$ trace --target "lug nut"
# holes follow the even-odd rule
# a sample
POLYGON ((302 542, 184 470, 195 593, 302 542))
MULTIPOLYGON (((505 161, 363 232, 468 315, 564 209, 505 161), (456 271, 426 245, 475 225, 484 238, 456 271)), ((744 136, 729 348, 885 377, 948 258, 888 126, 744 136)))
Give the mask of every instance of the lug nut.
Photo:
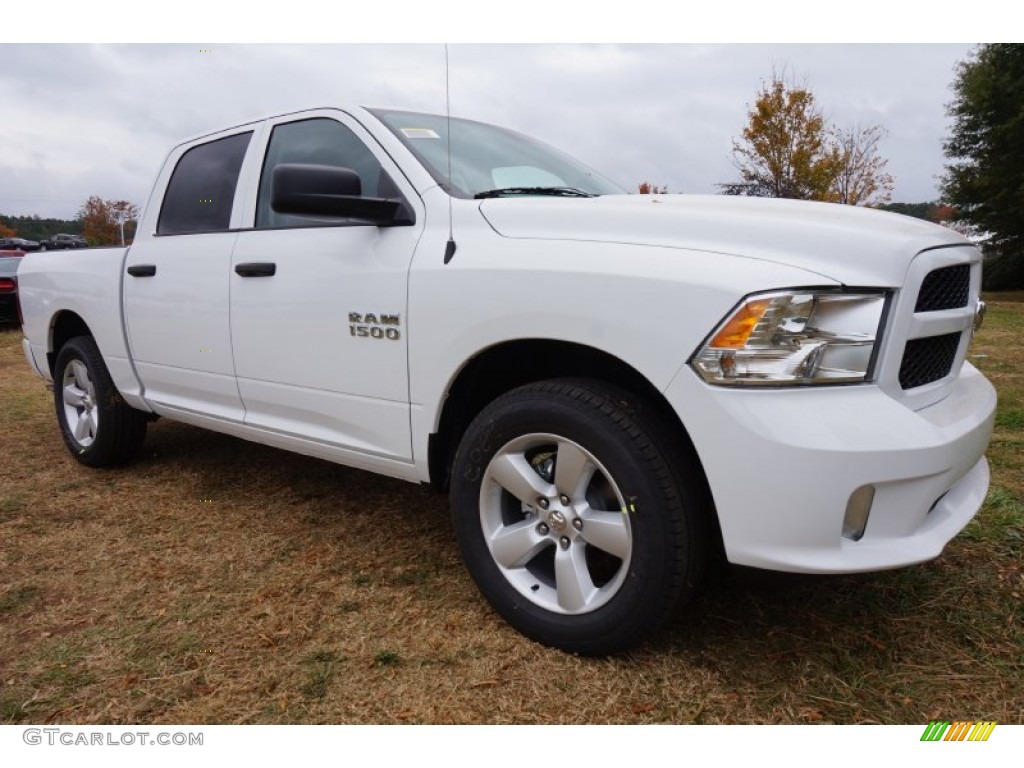
POLYGON ((547 524, 542 522, 537 525, 536 529, 537 533, 542 536, 546 536, 549 532, 549 528, 547 524))
POLYGON ((538 499, 538 506, 543 509, 548 509, 549 505, 549 499, 542 497, 538 499))
POLYGON ((563 506, 569 506, 570 502, 571 501, 567 495, 563 494, 560 497, 560 501, 563 506))
POLYGON ((583 522, 581 518, 575 518, 572 522, 573 527, 578 531, 582 531, 583 527, 583 522))
POLYGON ((564 536, 560 538, 560 545, 562 549, 567 549, 570 545, 570 539, 564 536))

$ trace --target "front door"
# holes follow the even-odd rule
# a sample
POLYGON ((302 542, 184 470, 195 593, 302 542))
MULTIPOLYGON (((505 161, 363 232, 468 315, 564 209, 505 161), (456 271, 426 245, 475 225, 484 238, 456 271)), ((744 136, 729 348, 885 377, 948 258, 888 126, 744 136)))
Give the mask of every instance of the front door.
POLYGON ((422 227, 422 212, 413 226, 380 227, 355 220, 328 220, 279 214, 269 207, 272 169, 281 163, 305 163, 350 168, 359 174, 363 195, 374 197, 404 196, 415 211, 419 203, 414 191, 383 152, 372 150, 373 140, 359 124, 338 112, 300 120, 278 120, 271 128, 257 195, 253 229, 239 233, 231 261, 231 331, 238 388, 246 411, 245 424, 279 437, 269 442, 358 466, 387 471, 380 463, 411 462, 405 311, 408 268, 422 227))

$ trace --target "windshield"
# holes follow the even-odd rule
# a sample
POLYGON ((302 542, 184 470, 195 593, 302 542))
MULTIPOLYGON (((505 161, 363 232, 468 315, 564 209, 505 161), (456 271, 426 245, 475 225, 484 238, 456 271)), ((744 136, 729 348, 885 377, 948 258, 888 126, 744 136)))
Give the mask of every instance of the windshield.
POLYGON ((455 197, 466 198, 496 196, 504 189, 508 195, 547 194, 551 190, 560 195, 582 196, 624 193, 623 189, 583 164, 555 148, 508 129, 464 119, 451 118, 451 181, 448 177, 448 117, 401 111, 372 109, 372 113, 381 120, 414 155, 442 187, 455 197))

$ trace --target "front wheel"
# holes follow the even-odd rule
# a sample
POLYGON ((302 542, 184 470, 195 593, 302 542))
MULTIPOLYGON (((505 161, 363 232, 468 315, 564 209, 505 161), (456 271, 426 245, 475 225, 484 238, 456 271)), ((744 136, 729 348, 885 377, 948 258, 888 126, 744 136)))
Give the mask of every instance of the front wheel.
POLYGON ((660 625, 678 604, 694 592, 702 575, 707 549, 701 495, 685 481, 682 453, 641 399, 628 392, 592 380, 552 380, 514 389, 485 408, 468 428, 456 454, 452 484, 453 519, 463 558, 484 596, 509 623, 524 634, 544 644, 587 655, 609 654, 633 645, 660 625))
POLYGON ((70 340, 60 349, 56 360, 54 382, 55 408, 63 439, 73 456, 82 463, 94 467, 117 465, 130 460, 140 451, 146 432, 147 416, 126 404, 114 385, 93 337, 79 336, 70 340))

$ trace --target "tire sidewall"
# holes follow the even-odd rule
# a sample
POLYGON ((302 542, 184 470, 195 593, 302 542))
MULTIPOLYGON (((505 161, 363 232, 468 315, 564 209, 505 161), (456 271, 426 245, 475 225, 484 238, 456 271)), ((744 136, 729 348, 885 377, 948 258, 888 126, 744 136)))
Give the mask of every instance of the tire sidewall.
POLYGON ((609 414, 567 396, 532 392, 503 398, 488 406, 468 428, 456 456, 452 484, 453 520, 463 557, 474 580, 498 613, 521 632, 544 643, 583 653, 607 653, 626 646, 661 622, 666 606, 674 601, 678 587, 672 564, 678 556, 679 531, 672 526, 671 515, 678 513, 678 501, 665 491, 655 470, 627 434, 626 429, 609 414), (572 440, 590 452, 602 464, 626 500, 632 535, 632 550, 626 578, 609 602, 589 613, 572 615, 558 614, 540 607, 512 586, 495 563, 484 538, 480 517, 480 491, 489 462, 511 440, 529 433, 549 433, 572 440))
POLYGON ((126 407, 113 385, 94 341, 89 337, 78 337, 67 342, 58 353, 54 371, 54 397, 56 413, 62 437, 69 450, 78 461, 89 466, 98 467, 110 464, 115 452, 113 428, 114 409, 126 407), (95 438, 89 446, 83 446, 75 439, 64 410, 63 393, 63 381, 68 366, 76 360, 85 365, 94 389, 98 420, 95 438))

